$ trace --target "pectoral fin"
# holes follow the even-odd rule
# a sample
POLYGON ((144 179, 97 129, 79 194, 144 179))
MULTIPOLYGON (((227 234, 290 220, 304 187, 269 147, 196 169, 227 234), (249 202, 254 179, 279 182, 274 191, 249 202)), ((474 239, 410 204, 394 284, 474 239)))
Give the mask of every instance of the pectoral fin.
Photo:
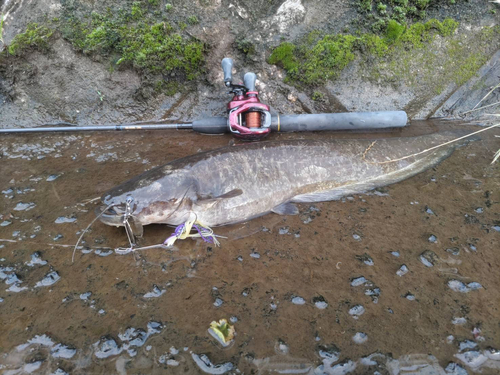
POLYGON ((208 203, 212 202, 214 203, 222 199, 227 199, 236 197, 244 193, 241 189, 234 189, 230 191, 218 196, 214 197, 208 196, 210 197, 203 196, 199 196, 198 199, 199 202, 208 203))
POLYGON ((234 189, 226 193, 215 198, 216 199, 221 199, 232 198, 240 195, 244 193, 243 192, 241 189, 234 189))
POLYGON ((299 214, 299 210, 298 208, 295 204, 291 203, 284 203, 272 209, 272 213, 273 212, 280 215, 297 215, 299 214))

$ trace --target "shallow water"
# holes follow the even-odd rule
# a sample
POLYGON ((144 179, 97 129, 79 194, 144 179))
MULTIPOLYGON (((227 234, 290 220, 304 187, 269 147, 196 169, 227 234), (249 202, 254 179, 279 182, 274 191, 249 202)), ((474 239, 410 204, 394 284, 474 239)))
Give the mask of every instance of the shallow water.
MULTIPOLYGON (((116 133, 57 135, 4 136, 0 140, 2 175, 0 182, 0 278, 1 286, 0 367, 4 373, 108 374, 171 373, 243 373, 375 374, 465 374, 469 373, 496 374, 500 373, 500 257, 497 252, 500 241, 500 164, 490 165, 492 155, 499 145, 493 129, 483 140, 461 148, 437 167, 401 183, 368 194, 350 196, 339 201, 300 205, 300 215, 285 217, 271 214, 240 225, 216 228, 216 234, 226 237, 219 248, 194 240, 178 241, 171 250, 153 249, 118 256, 112 249, 128 244, 123 230, 96 222, 85 236, 71 263, 73 247, 85 227, 93 220, 97 201, 92 200, 120 182, 170 160, 233 143, 229 136, 204 136, 189 132, 116 133), (225 318, 234 324, 237 336, 225 349, 208 333, 211 322, 225 318)), ((407 130, 378 134, 374 137, 417 135, 460 124, 413 123, 407 130)), ((160 243, 173 232, 168 226, 146 226, 142 246, 160 243)), ((273 139, 305 138, 366 137, 362 134, 274 135, 273 139)))

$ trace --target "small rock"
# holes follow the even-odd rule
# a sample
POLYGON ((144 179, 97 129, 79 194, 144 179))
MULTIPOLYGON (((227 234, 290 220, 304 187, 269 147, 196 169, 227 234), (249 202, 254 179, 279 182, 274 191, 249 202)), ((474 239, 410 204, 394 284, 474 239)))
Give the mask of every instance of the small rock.
POLYGON ((396 273, 397 275, 401 277, 409 272, 409 271, 406 265, 403 264, 396 273))
POLYGON ((428 239, 429 242, 433 243, 437 243, 438 241, 436 236, 435 235, 431 235, 428 239))
POLYGON ((437 262, 439 258, 438 257, 434 252, 429 250, 425 250, 419 257, 420 261, 427 267, 433 267, 437 262))

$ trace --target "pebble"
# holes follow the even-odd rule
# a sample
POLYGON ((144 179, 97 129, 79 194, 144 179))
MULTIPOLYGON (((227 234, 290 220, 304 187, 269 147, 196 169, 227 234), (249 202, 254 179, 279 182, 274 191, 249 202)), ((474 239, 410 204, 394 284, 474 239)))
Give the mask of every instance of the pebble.
POLYGON ((211 362, 207 355, 203 354, 199 355, 192 353, 192 358, 202 372, 215 375, 223 374, 232 370, 234 366, 231 362, 227 362, 223 364, 215 365, 211 362))
POLYGON ((55 221, 56 224, 71 223, 76 222, 77 219, 74 217, 58 217, 55 221))
POLYGON ((325 297, 319 296, 318 297, 314 297, 312 301, 314 303, 315 307, 322 310, 322 309, 326 309, 328 306, 328 304, 324 298, 325 297))
POLYGON ((260 254, 257 252, 253 252, 250 254, 250 258, 251 257, 255 259, 259 259, 260 258, 260 254))
POLYGON ((452 248, 447 248, 446 251, 447 252, 455 256, 458 256, 460 252, 460 249, 458 247, 454 247, 452 248))
POLYGON ((403 264, 396 273, 397 275, 401 277, 409 272, 409 271, 406 265, 403 264))
POLYGON ((452 324, 457 325, 462 325, 466 324, 467 320, 466 318, 462 317, 454 317, 452 320, 452 324))
POLYGON ((279 229, 279 234, 281 235, 288 234, 289 232, 289 227, 284 227, 279 229))
POLYGON ((38 265, 42 266, 47 264, 47 261, 42 260, 40 252, 36 252, 31 255, 31 261, 25 263, 26 265, 30 267, 35 267, 33 266, 38 265))
POLYGON ((476 282, 472 282, 466 285, 466 284, 461 281, 457 280, 449 280, 448 283, 448 287, 454 291, 462 293, 467 293, 473 290, 477 290, 482 288, 482 285, 476 282))
POLYGON ((362 344, 366 342, 368 339, 368 337, 366 333, 361 332, 357 332, 352 338, 354 342, 358 344, 362 344))
POLYGON ((412 294, 408 292, 404 297, 408 300, 413 301, 417 298, 412 294))
POLYGON ((437 243, 438 241, 436 236, 435 235, 431 235, 428 239, 429 242, 433 243, 437 243))
POLYGON ((291 302, 296 305, 304 305, 306 303, 305 299, 299 296, 297 296, 292 298, 291 302))
POLYGON ((113 254, 113 250, 109 249, 110 250, 97 249, 94 253, 102 257, 106 257, 112 254, 113 254))
POLYGON ((359 277, 351 279, 351 286, 356 287, 356 286, 360 286, 364 284, 368 283, 368 281, 365 277, 361 276, 362 277, 359 277))
POLYGON ((155 283, 153 286, 153 290, 150 292, 145 293, 143 297, 146 298, 157 298, 164 294, 166 291, 166 289, 160 289, 155 283))
POLYGON ((89 291, 81 294, 80 294, 79 298, 82 300, 87 301, 92 294, 93 293, 89 291))
POLYGON ((363 305, 358 304, 358 305, 353 306, 349 311, 349 314, 354 317, 352 318, 359 319, 357 318, 365 313, 365 309, 363 305))
POLYGON ((456 363, 452 362, 450 362, 445 369, 446 374, 453 375, 468 375, 468 372, 463 367, 456 363))
POLYGON ((57 272, 58 271, 52 271, 45 275, 43 279, 35 284, 35 287, 43 287, 50 286, 54 284, 60 280, 61 278, 57 272))
POLYGON ((222 306, 223 302, 224 303, 222 299, 218 298, 216 298, 215 302, 212 304, 216 307, 218 307, 222 306))
POLYGON ((356 256, 357 259, 361 261, 365 264, 369 266, 373 266, 374 265, 374 261, 373 260, 369 255, 365 253, 366 254, 364 254, 360 256, 356 256))
POLYGON ((436 264, 438 260, 438 256, 434 252, 429 250, 425 250, 419 257, 420 261, 427 267, 432 267, 436 264))
POLYGON ((461 351, 461 352, 467 349, 474 349, 477 345, 478 344, 470 340, 466 340, 459 343, 459 351, 461 351))
POLYGON ((36 206, 36 204, 32 202, 28 203, 25 203, 19 202, 13 210, 16 211, 25 211, 30 210, 36 206))

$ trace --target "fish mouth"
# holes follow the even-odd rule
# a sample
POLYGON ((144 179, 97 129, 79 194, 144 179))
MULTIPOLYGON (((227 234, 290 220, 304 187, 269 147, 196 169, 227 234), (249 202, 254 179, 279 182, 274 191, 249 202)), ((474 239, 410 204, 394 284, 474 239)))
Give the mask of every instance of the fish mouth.
POLYGON ((125 210, 118 205, 114 206, 103 206, 98 207, 94 210, 97 217, 98 215, 99 220, 105 224, 112 226, 124 226, 125 210))

